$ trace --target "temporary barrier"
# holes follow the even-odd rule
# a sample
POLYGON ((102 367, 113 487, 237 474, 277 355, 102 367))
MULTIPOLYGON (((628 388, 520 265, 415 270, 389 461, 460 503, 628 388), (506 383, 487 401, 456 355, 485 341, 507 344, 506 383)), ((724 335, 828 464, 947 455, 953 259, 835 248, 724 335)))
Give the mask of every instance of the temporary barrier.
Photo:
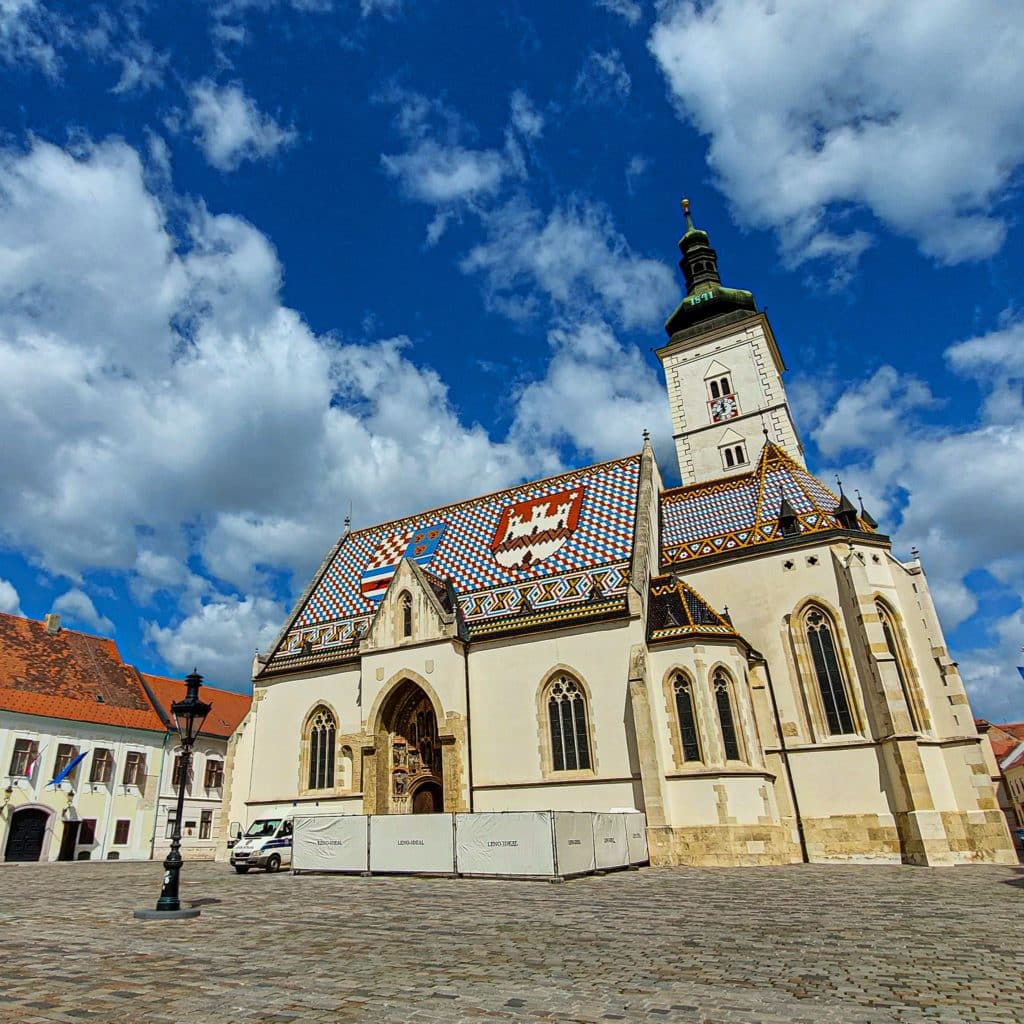
POLYGON ((376 815, 370 817, 370 872, 455 874, 454 816, 450 814, 431 814, 427 815, 376 815))
POLYGON ((363 815, 294 815, 292 862, 293 871, 366 872, 369 864, 368 843, 368 817, 363 815))
POLYGON ((588 812, 554 812, 555 862, 557 875, 564 876, 592 873, 595 869, 593 834, 593 815, 588 812))
POLYGON ((426 815, 298 815, 294 816, 293 869, 297 871, 446 874, 557 879, 648 863, 645 816, 639 812, 513 811, 426 815))
POLYGON ((593 813, 595 866, 598 870, 621 868, 628 866, 629 860, 627 842, 626 815, 621 813, 593 813))
POLYGON ((649 864, 649 853, 646 834, 646 818, 642 812, 630 812, 623 815, 626 827, 628 858, 628 863, 633 865, 649 864))
POLYGON ((536 811, 500 812, 456 815, 455 827, 456 841, 456 866, 460 874, 531 876, 549 877, 555 874, 552 834, 552 812, 536 811))

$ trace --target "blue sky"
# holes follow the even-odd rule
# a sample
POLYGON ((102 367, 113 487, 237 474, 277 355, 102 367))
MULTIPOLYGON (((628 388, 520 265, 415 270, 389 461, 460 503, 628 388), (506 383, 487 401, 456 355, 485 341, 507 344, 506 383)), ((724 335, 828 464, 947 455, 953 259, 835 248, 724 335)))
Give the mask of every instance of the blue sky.
POLYGON ((787 382, 813 470, 859 490, 902 556, 918 545, 978 715, 1024 718, 1024 690, 1015 670, 1024 636, 1024 486, 1021 167, 1024 162, 1024 9, 992 0, 864 1, 822 14, 818 2, 590 0, 488 4, 434 0, 232 0, 95 4, 0 0, 0 595, 0 609, 38 617, 57 609, 69 624, 114 636, 126 658, 145 668, 179 675, 198 665, 212 683, 244 688, 253 648, 268 645, 351 509, 358 526, 635 449, 646 426, 672 479, 667 403, 653 350, 682 289, 675 263, 684 193, 718 249, 724 283, 751 289, 768 312, 789 367, 787 382))

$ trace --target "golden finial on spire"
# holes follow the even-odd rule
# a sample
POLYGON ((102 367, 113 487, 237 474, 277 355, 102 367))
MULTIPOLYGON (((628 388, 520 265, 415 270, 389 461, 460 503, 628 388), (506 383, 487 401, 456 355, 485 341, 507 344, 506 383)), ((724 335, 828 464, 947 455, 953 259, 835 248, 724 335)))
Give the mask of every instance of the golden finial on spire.
POLYGON ((687 227, 692 230, 694 226, 691 219, 690 200, 685 197, 681 199, 680 205, 686 219, 687 227))

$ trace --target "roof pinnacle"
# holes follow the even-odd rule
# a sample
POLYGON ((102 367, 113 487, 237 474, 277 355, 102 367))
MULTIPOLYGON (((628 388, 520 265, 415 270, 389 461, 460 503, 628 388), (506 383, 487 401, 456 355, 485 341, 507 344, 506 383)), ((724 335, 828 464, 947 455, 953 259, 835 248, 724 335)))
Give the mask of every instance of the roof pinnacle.
POLYGON ((690 204, 690 200, 685 197, 681 199, 680 205, 685 217, 688 230, 694 230, 694 226, 691 215, 690 204))

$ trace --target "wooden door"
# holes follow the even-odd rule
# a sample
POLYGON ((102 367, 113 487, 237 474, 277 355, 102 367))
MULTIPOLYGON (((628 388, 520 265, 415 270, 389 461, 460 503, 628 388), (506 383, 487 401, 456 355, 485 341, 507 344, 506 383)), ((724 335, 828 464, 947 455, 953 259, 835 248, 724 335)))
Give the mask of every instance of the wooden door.
POLYGON ((10 862, 19 862, 38 861, 41 857, 46 825, 49 816, 46 811, 34 807, 14 812, 12 819, 5 850, 5 859, 10 862))
POLYGON ((440 813, 442 809, 442 792, 440 786, 432 782, 425 782, 417 788, 413 796, 412 807, 412 814, 425 814, 440 813))

